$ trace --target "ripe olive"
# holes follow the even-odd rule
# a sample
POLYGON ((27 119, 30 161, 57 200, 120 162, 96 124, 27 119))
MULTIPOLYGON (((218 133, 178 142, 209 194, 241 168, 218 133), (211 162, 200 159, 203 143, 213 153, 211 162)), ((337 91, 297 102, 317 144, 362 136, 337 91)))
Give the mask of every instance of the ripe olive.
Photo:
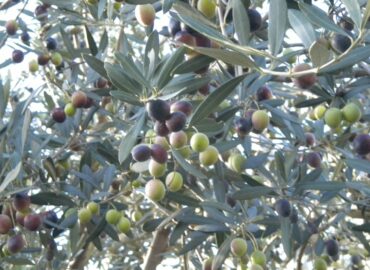
MULTIPOLYGON (((308 75, 304 75, 297 77, 293 78, 293 81, 294 85, 300 88, 304 89, 308 89, 312 87, 315 84, 316 80, 316 75, 314 74, 306 74, 308 75)), ((303 63, 295 66, 292 71, 295 72, 299 72, 311 69, 311 67, 309 64, 303 63)))
POLYGON ((7 234, 13 226, 11 218, 7 215, 3 214, 0 214, 0 234, 7 234))
POLYGON ((170 108, 169 104, 166 101, 158 99, 156 100, 150 100, 146 105, 146 109, 149 115, 152 119, 160 122, 164 122, 166 120, 170 117, 170 108))
POLYGON ((359 134, 354 138, 353 143, 354 150, 360 155, 367 155, 369 152, 370 154, 370 135, 366 134, 359 134))
POLYGON ((136 145, 131 151, 131 154, 134 160, 140 162, 142 162, 148 160, 151 156, 151 151, 150 147, 144 144, 138 144, 140 145, 136 145))
POLYGON ((279 215, 279 216, 284 217, 289 217, 291 212, 291 206, 289 201, 285 199, 281 199, 276 202, 275 207, 276 210, 279 215))

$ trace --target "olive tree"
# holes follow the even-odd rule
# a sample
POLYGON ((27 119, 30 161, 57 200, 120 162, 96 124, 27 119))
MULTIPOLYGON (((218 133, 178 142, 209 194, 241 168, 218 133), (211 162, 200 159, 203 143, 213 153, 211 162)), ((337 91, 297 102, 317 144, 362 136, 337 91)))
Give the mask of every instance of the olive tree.
POLYGON ((254 269, 369 269, 370 143, 369 111, 370 65, 370 2, 364 0, 320 1, 270 0, 177 0, 65 0, 19 1, 5 0, 0 3, 3 30, 0 34, 1 57, 0 104, 0 223, 0 269, 254 269))

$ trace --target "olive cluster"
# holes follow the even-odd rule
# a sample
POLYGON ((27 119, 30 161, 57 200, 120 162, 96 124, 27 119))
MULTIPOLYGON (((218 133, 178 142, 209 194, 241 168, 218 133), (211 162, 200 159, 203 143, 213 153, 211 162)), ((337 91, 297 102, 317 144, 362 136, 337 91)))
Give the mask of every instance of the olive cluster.
POLYGON ((24 235, 25 231, 32 232, 36 232, 42 229, 50 229, 54 228, 54 224, 58 223, 58 218, 55 212, 51 210, 38 213, 35 213, 31 206, 31 199, 27 193, 18 193, 13 196, 12 201, 4 205, 3 208, 2 214, 0 214, 0 234, 8 235, 8 239, 5 245, 2 246, 1 255, 6 256, 20 252, 26 245, 26 241, 24 235))

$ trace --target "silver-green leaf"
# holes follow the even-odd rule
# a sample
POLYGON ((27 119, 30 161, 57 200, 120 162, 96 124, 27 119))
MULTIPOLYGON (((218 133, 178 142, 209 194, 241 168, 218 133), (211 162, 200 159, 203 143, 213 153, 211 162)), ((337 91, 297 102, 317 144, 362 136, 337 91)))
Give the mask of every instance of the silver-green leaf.
POLYGON ((268 37, 270 50, 273 55, 277 55, 279 52, 285 35, 287 19, 287 5, 285 0, 276 0, 274 1, 270 1, 269 14, 269 18, 268 37))

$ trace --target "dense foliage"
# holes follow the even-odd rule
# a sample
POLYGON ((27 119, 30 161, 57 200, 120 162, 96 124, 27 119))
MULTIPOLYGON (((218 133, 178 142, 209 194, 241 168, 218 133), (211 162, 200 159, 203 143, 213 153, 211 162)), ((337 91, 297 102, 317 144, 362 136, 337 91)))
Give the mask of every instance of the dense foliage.
POLYGON ((370 198, 370 92, 370 2, 363 0, 296 1, 292 0, 200 0, 192 1, 168 0, 65 0, 19 1, 5 0, 0 3, 1 20, 0 45, 2 51, 0 65, 0 269, 9 269, 220 269, 370 269, 370 263, 370 198))

